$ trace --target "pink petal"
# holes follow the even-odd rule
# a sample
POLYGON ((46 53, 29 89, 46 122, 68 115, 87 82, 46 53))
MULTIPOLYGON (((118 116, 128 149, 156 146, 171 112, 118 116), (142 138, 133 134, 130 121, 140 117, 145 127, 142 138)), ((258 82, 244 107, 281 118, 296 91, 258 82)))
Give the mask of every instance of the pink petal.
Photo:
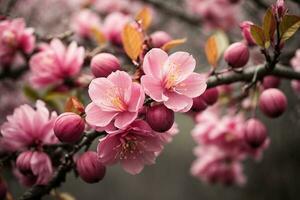
POLYGON ((139 174, 143 169, 144 168, 144 164, 138 159, 123 159, 125 160, 121 160, 121 164, 124 170, 129 173, 133 175, 139 174))
POLYGON ((86 113, 86 121, 93 126, 95 126, 104 127, 108 125, 118 113, 116 112, 107 112, 100 109, 97 105, 92 102, 93 103, 88 104, 85 111, 86 113))
MULTIPOLYGON (((186 52, 178 52, 171 54, 169 57, 169 61, 174 64, 178 66, 179 67, 175 70, 178 70, 178 74, 179 76, 177 81, 179 81, 179 82, 184 80, 190 75, 191 75, 195 68, 196 64, 196 62, 192 55, 186 52)), ((167 72, 171 69, 167 69, 172 65, 166 65, 163 67, 168 67, 163 70, 167 72)))
POLYGON ((147 75, 145 75, 141 77, 141 83, 144 89, 145 93, 151 97, 153 99, 158 102, 161 102, 167 100, 166 96, 163 93, 164 89, 161 85, 160 81, 159 80, 147 75))
POLYGON ((201 75, 197 73, 193 73, 183 81, 179 83, 175 86, 175 90, 180 94, 182 94, 191 98, 194 98, 200 96, 205 91, 207 86, 206 83, 206 79, 204 75, 201 75))
POLYGON ((124 128, 130 124, 137 118, 137 114, 139 113, 136 112, 123 112, 121 113, 116 116, 114 125, 118 128, 124 128))
POLYGON ((114 84, 116 88, 114 89, 117 93, 118 91, 118 96, 122 97, 122 99, 126 102, 128 101, 131 95, 132 80, 129 74, 125 72, 121 71, 115 71, 117 72, 113 72, 106 78, 108 79, 114 84))
POLYGON ((99 158, 99 161, 105 165, 111 165, 117 162, 119 158, 118 157, 119 150, 118 152, 117 148, 119 145, 120 147, 120 142, 118 136, 114 135, 115 136, 112 136, 109 135, 104 138, 100 139, 97 149, 97 153, 99 158))
POLYGON ((162 74, 161 73, 162 67, 165 63, 167 61, 168 57, 167 53, 162 50, 158 48, 154 48, 150 50, 145 56, 143 64, 143 69, 145 74, 151 76, 160 80, 162 78, 162 74))
POLYGON ((170 98, 168 100, 164 102, 165 106, 174 111, 175 112, 187 112, 192 106, 193 102, 192 98, 190 98, 186 96, 179 94, 178 94, 174 92, 169 92, 165 95, 170 98))
POLYGON ((145 99, 145 95, 143 90, 141 86, 137 83, 133 83, 132 85, 131 92, 131 96, 129 102, 127 103, 128 105, 128 110, 131 112, 137 112, 143 105, 145 99))

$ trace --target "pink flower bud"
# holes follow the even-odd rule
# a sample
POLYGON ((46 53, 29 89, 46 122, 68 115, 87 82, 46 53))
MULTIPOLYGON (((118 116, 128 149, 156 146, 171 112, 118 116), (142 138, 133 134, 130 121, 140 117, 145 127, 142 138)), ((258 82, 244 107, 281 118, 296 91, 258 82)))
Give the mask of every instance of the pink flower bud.
POLYGON ((106 77, 111 74, 111 73, 120 69, 120 63, 118 59, 114 55, 107 53, 100 53, 93 57, 91 61, 91 68, 92 72, 95 77, 106 77))
POLYGON ((245 139, 248 144, 253 148, 257 148, 261 146, 265 141, 267 137, 267 130, 265 126, 262 122, 257 119, 253 118, 251 118, 246 122, 245 129, 245 139))
POLYGON ((287 10, 285 3, 285 0, 277 0, 276 4, 272 6, 272 10, 274 14, 275 14, 278 19, 280 19, 286 14, 287 10))
POLYGON ((146 113, 146 120, 152 129, 158 132, 164 132, 169 130, 172 126, 174 122, 174 112, 162 104, 158 104, 160 105, 155 105, 149 108, 148 109, 146 113))
POLYGON ((249 46, 253 46, 256 45, 256 44, 251 34, 250 29, 251 25, 253 25, 253 23, 249 21, 245 21, 241 23, 240 26, 242 33, 243 37, 249 46))
POLYGON ((153 47, 158 48, 162 47, 163 45, 172 40, 172 37, 171 39, 170 35, 163 31, 157 31, 153 33, 152 33, 150 37, 151 37, 151 40, 153 47))
POLYGON ((4 181, 0 179, 0 200, 5 200, 6 199, 7 191, 7 187, 4 181))
POLYGON ((16 165, 20 172, 25 175, 30 175, 32 174, 31 165, 30 163, 33 153, 32 151, 27 151, 22 153, 21 153, 18 157, 16 161, 16 165))
POLYGON ((77 170, 81 179, 88 183, 94 183, 98 182, 103 179, 104 175, 105 175, 106 169, 99 161, 97 155, 97 153, 92 151, 87 151, 80 156, 76 162, 76 164, 77 170))
POLYGON ((193 98, 193 104, 191 110, 195 112, 199 112, 204 110, 208 107, 207 103, 203 98, 202 96, 198 96, 200 97, 193 98))
POLYGON ((285 95, 280 90, 273 88, 265 90, 264 90, 261 95, 259 101, 259 107, 262 112, 267 116, 273 118, 279 117, 279 116, 283 114, 287 107, 287 99, 285 95))
POLYGON ((224 54, 224 58, 227 63, 232 67, 234 68, 238 68, 242 67, 246 65, 249 59, 250 54, 249 51, 248 47, 243 43, 241 42, 237 42, 235 43, 234 43, 227 48, 224 54))
POLYGON ((279 78, 274 76, 268 76, 264 77, 263 81, 263 85, 264 89, 274 88, 278 88, 280 84, 280 82, 281 82, 279 78))
POLYGON ((201 95, 203 99, 206 103, 208 105, 212 105, 216 103, 218 99, 219 95, 218 89, 216 88, 212 88, 208 89, 201 95))
POLYGON ((81 138, 84 131, 85 125, 85 123, 83 119, 78 114, 70 112, 67 112, 63 113, 56 119, 54 127, 54 132, 56 136, 60 141, 70 143, 76 142, 81 138))

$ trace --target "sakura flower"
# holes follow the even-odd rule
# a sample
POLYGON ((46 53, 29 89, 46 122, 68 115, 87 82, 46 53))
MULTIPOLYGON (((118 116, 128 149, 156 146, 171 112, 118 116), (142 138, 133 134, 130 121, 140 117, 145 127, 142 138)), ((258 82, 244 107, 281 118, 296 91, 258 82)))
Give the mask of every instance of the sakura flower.
POLYGON ((18 19, 9 20, 5 20, 0 22, 0 63, 5 64, 11 64, 18 50, 23 52, 26 54, 28 54, 32 52, 34 48, 35 42, 35 38, 33 35, 33 31, 35 31, 31 28, 26 28, 25 25, 24 19, 20 18, 16 18, 18 19))
POLYGON ((19 179, 22 184, 26 186, 37 185, 43 185, 47 184, 52 176, 53 172, 52 165, 51 161, 49 157, 46 153, 37 151, 25 151, 20 154, 17 158, 16 164, 17 170, 16 175, 19 179))
POLYGON ((233 158, 225 154, 217 148, 212 147, 210 148, 206 148, 198 147, 196 154, 200 157, 192 164, 191 170, 191 174, 196 177, 206 182, 213 183, 220 183, 226 185, 233 185, 231 184, 243 185, 246 180, 243 173, 243 169, 240 161, 233 158))
POLYGON ((72 23, 71 26, 75 33, 81 37, 91 37, 91 35, 95 30, 99 30, 101 26, 101 24, 99 16, 95 13, 88 9, 84 9, 79 12, 75 13, 75 14, 72 19, 72 23))
POLYGON ((92 101, 86 108, 86 120, 91 126, 98 127, 104 127, 108 125, 113 122, 115 127, 119 128, 123 128, 127 126, 137 118, 138 112, 143 105, 145 97, 142 87, 137 83, 133 82, 130 76, 125 72, 117 71, 112 73, 106 78, 96 78, 90 83, 88 92, 90 97, 92 101))
POLYGON ((55 112, 50 113, 46 107, 44 102, 38 100, 36 103, 36 109, 34 109, 28 105, 23 105, 15 109, 13 114, 7 117, 7 121, 2 125, 1 130, 2 138, 0 138, 0 147, 9 151, 14 151, 21 150, 27 147, 28 148, 32 146, 57 143, 58 141, 54 134, 53 129, 54 123, 57 116, 55 112))
POLYGON ((99 159, 102 164, 107 165, 111 165, 119 162, 125 171, 131 174, 137 174, 141 172, 145 165, 149 165, 154 164, 157 154, 155 154, 163 149, 163 143, 156 133, 154 133, 148 124, 144 121, 140 120, 136 120, 126 128, 114 131, 108 132, 108 135, 104 138, 100 139, 97 150, 99 159))
POLYGON ((130 17, 122 13, 118 12, 114 12, 110 14, 104 19, 103 30, 104 34, 108 40, 112 43, 116 45, 121 45, 122 43, 121 34, 124 27, 129 21, 130 19, 130 17))
POLYGON ((189 54, 185 52, 179 52, 173 53, 169 57, 167 53, 160 49, 154 48, 147 53, 144 60, 143 64, 143 68, 145 75, 141 79, 141 83, 144 89, 146 94, 150 96, 155 101, 164 103, 164 105, 175 112, 187 112, 192 106, 193 102, 193 98, 201 95, 205 91, 206 87, 206 77, 197 73, 193 72, 195 68, 196 62, 194 58, 189 54))
POLYGON ((30 59, 31 81, 34 86, 39 87, 44 87, 53 84, 60 84, 67 79, 73 78, 75 76, 80 72, 84 59, 84 48, 77 46, 76 42, 72 42, 67 48, 61 41, 57 39, 53 39, 49 45, 43 47, 42 51, 36 54, 30 59))

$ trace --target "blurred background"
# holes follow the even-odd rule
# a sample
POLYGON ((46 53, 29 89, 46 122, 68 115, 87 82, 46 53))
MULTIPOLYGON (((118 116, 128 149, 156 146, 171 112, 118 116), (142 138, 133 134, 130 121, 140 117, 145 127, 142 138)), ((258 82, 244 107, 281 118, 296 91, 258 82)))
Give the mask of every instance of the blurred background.
MULTIPOLYGON (((193 200, 203 199, 216 200, 224 199, 239 200, 263 200, 267 199, 278 200, 299 200, 300 176, 300 105, 299 98, 292 92, 289 81, 283 81, 281 87, 289 99, 288 111, 278 119, 270 120, 262 116, 259 117, 266 123, 271 139, 271 145, 265 152, 260 162, 249 160, 245 163, 245 173, 247 177, 247 183, 242 187, 233 186, 229 187, 203 183, 190 175, 190 166, 194 159, 193 150, 195 144, 191 137, 190 132, 194 125, 192 119, 183 115, 177 115, 176 118, 180 131, 174 138, 173 142, 167 145, 162 154, 158 157, 156 165, 146 166, 141 174, 134 176, 127 174, 118 166, 108 168, 106 177, 99 183, 91 185, 83 182, 73 174, 69 174, 66 181, 59 190, 72 194, 75 198, 80 200, 84 199, 89 200, 97 199, 114 200, 118 199, 145 200, 161 199, 168 200, 180 200, 184 199, 193 200)), ((24 17, 29 27, 33 27, 42 35, 53 35, 67 31, 73 4, 62 0, 23 0, 18 2, 11 12, 11 17, 24 17)), ((197 71, 207 70, 207 63, 203 51, 204 42, 211 32, 201 27, 190 25, 159 10, 155 10, 155 22, 152 29, 166 31, 175 38, 188 37, 187 43, 176 49, 191 52, 198 62, 197 71)), ((14 107, 28 101, 22 94, 22 83, 5 80, 0 83, 0 123, 4 121, 6 115, 12 113, 14 107)), ((259 23, 263 15, 263 10, 259 11, 258 4, 253 0, 244 0, 237 18, 240 22, 247 19, 259 23)), ((296 49, 300 47, 300 39, 299 34, 289 41, 283 53, 282 62, 288 64, 296 49)), ((25 189, 20 186, 11 174, 5 174, 10 189, 14 196, 19 196, 25 189)), ((229 41, 233 42, 241 40, 240 30, 238 26, 228 32, 229 41)), ((182 0, 161 0, 172 6, 183 8, 182 0)), ((291 13, 300 14, 300 7, 287 0, 291 13)), ((7 2, 6 0, 0 0, 0 8, 4 8, 7 2)), ((264 1, 268 6, 276 1, 264 1)))

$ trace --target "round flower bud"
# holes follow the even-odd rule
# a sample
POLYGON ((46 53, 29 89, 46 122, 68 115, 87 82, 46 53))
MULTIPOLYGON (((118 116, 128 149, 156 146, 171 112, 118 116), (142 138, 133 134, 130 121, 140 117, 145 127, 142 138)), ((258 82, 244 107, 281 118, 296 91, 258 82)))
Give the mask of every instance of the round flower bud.
POLYGON ((91 70, 94 76, 97 77, 106 77, 111 74, 111 73, 120 69, 120 63, 118 59, 118 58, 111 54, 107 53, 100 53, 93 57, 91 61, 91 70))
POLYGON ((17 158, 16 162, 16 166, 22 174, 27 175, 33 174, 32 173, 31 164, 30 164, 33 153, 32 151, 26 151, 19 154, 19 156, 17 158))
POLYGON ((98 182, 103 179, 103 178, 105 175, 106 169, 99 161, 97 155, 97 153, 92 151, 87 151, 80 156, 76 162, 76 164, 77 170, 81 179, 88 183, 94 183, 98 182))
POLYGON ((170 35, 163 31, 157 31, 153 33, 152 32, 151 36, 150 36, 153 47, 158 48, 162 47, 163 45, 172 40, 172 37, 171 39, 170 35))
POLYGON ((264 90, 260 96, 259 101, 259 107, 262 112, 267 116, 273 118, 279 117, 279 116, 283 114, 287 107, 287 99, 285 95, 280 90, 273 88, 265 90, 264 90))
POLYGON ((253 46, 256 45, 256 44, 251 34, 250 29, 251 25, 253 25, 253 23, 249 21, 245 21, 241 23, 240 26, 241 31, 244 39, 247 43, 249 46, 253 46))
POLYGON ((264 89, 274 88, 278 88, 280 84, 281 81, 280 80, 278 77, 272 76, 271 75, 269 76, 264 77, 263 81, 263 85, 264 89))
POLYGON ((169 130, 172 126, 174 122, 174 112, 162 104, 158 104, 160 105, 155 105, 147 109, 146 116, 146 120, 150 126, 154 131, 160 132, 164 132, 169 130))
POLYGON ((235 42, 237 43, 234 43, 227 48, 224 54, 224 58, 228 65, 234 68, 238 68, 242 67, 246 65, 249 59, 250 55, 248 47, 244 43, 240 42, 235 42))
POLYGON ((212 105, 216 103, 218 99, 219 95, 218 89, 216 88, 212 88, 208 89, 201 95, 203 99, 206 103, 208 105, 212 105))
POLYGON ((70 112, 65 112, 60 115, 56 120, 54 126, 54 132, 56 136, 59 140, 63 142, 72 143, 77 142, 81 138, 85 128, 85 123, 83 119, 78 114, 70 112))
POLYGON ((5 200, 7 195, 7 187, 5 183, 0 178, 0 200, 5 200))
POLYGON ((202 95, 194 98, 193 99, 193 104, 191 110, 195 112, 199 112, 204 110, 208 107, 207 102, 203 99, 202 95))
POLYGON ((267 137, 267 130, 265 126, 262 122, 257 119, 253 118, 247 120, 245 127, 245 140, 249 146, 250 146, 253 148, 257 148, 261 146, 265 141, 267 137))

